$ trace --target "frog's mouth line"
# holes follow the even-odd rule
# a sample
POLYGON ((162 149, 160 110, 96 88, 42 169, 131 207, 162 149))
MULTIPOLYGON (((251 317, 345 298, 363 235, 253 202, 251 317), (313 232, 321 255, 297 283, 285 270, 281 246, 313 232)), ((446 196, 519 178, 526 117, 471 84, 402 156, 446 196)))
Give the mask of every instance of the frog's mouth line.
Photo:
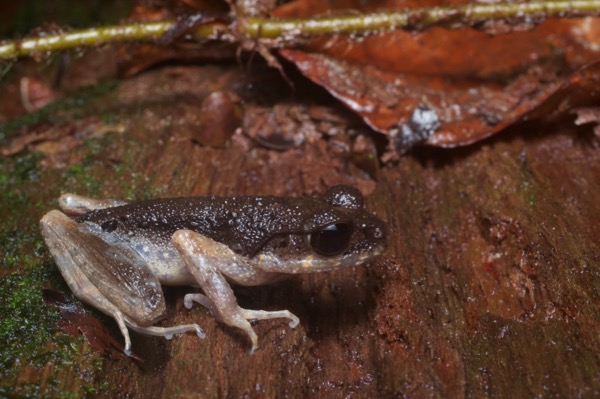
POLYGON ((284 259, 274 254, 270 253, 257 255, 253 260, 256 267, 264 271, 296 274, 303 273, 310 273, 356 266, 370 262, 383 253, 384 249, 384 245, 377 245, 370 251, 363 253, 358 253, 329 257, 322 256, 314 254, 298 260, 284 259))

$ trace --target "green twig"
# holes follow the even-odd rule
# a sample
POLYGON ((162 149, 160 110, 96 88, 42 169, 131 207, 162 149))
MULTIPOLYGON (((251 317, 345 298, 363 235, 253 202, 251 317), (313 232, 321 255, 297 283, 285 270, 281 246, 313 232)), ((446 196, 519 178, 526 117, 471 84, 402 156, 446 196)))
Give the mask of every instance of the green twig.
MULTIPOLYGON (((54 33, 36 37, 5 41, 0 43, 0 59, 7 59, 35 55, 53 51, 65 50, 74 48, 96 46, 107 43, 147 40, 156 39, 160 37, 170 28, 174 26, 174 21, 140 23, 76 30, 68 32, 54 33)), ((210 39, 212 33, 205 26, 197 33, 210 39)))
MULTIPOLYGON (((332 15, 302 19, 283 19, 240 16, 232 24, 214 23, 201 26, 194 33, 198 38, 213 39, 235 42, 263 40, 266 46, 294 46, 300 39, 308 37, 337 34, 366 34, 395 29, 401 29, 411 31, 420 31, 436 26, 454 29, 468 27, 480 28, 485 22, 498 21, 511 25, 539 23, 548 18, 569 18, 600 15, 600 0, 559 1, 545 0, 526 3, 505 2, 489 4, 469 4, 460 6, 411 9, 399 11, 364 14, 332 15)), ((165 21, 94 28, 7 41, 0 43, 0 60, 43 54, 50 52, 117 42, 151 40, 159 38, 175 25, 176 21, 165 21)))
POLYGON ((504 2, 488 4, 469 4, 458 6, 411 9, 397 12, 385 12, 369 14, 335 15, 305 19, 279 19, 243 18, 238 21, 238 30, 251 38, 267 38, 271 39, 332 34, 369 33, 383 30, 400 29, 411 31, 423 31, 434 26, 454 29, 468 27, 477 27, 485 22, 502 21, 512 25, 527 23, 539 23, 548 18, 570 18, 600 15, 600 0, 561 1, 547 0, 524 3, 504 2))

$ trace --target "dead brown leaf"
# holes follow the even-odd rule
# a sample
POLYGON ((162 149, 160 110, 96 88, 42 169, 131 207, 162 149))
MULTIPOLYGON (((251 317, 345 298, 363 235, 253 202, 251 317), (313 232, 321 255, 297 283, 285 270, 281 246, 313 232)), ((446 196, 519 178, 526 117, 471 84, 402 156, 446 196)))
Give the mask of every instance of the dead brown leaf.
POLYGON ((26 149, 30 151, 40 153, 46 157, 41 161, 44 166, 56 169, 78 161, 77 157, 72 150, 80 146, 86 139, 97 138, 109 133, 120 133, 124 131, 124 126, 119 124, 115 125, 107 125, 95 118, 71 122, 66 124, 58 124, 54 125, 47 123, 42 123, 30 129, 25 130, 22 134, 16 136, 7 147, 0 147, 0 156, 7 157, 18 153, 26 149))
MULTIPOLYGON (((402 152, 420 142, 435 146, 450 147, 470 144, 495 134, 514 123, 543 113, 536 110, 554 93, 567 94, 569 82, 577 80, 578 69, 599 59, 595 49, 600 41, 597 18, 547 21, 531 31, 523 32, 524 26, 504 28, 511 33, 494 36, 470 29, 452 31, 436 28, 417 34, 395 31, 368 37, 341 37, 313 40, 301 50, 293 49, 279 50, 282 56, 296 65, 305 76, 322 86, 340 101, 359 115, 373 129, 390 136, 392 144, 386 159, 395 158, 394 151, 402 152), (423 129, 423 121, 430 123, 423 129), (421 115, 425 109, 425 120, 421 115)), ((356 13, 449 4, 437 2, 403 2, 401 6, 392 1, 379 1, 363 6, 357 2, 318 2, 309 0, 289 3, 275 10, 274 15, 281 17, 305 17, 351 9, 356 13)), ((463 5, 467 1, 457 1, 451 3, 463 5)))

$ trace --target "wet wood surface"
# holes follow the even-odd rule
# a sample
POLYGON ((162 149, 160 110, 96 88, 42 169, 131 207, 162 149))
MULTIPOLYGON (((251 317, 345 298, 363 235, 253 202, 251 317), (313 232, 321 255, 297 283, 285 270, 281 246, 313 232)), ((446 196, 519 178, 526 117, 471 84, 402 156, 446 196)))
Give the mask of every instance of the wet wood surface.
MULTIPOLYGON (((247 339, 242 333, 217 323, 204 308, 184 309, 183 298, 189 287, 167 288, 168 316, 162 325, 198 322, 206 332, 205 340, 188 334, 169 341, 132 334, 134 351, 145 360, 141 362, 124 357, 108 358, 90 351, 88 343, 76 341, 82 354, 69 369, 74 375, 54 374, 52 363, 41 373, 22 374, 19 381, 61 385, 65 391, 83 395, 80 371, 90 369, 88 379, 99 397, 170 398, 204 397, 261 398, 308 397, 592 397, 600 394, 599 278, 600 174, 598 143, 589 130, 572 128, 568 121, 554 126, 523 126, 472 147, 450 150, 420 148, 393 163, 381 164, 372 156, 383 138, 360 127, 337 136, 325 134, 323 124, 311 124, 318 133, 285 150, 267 148, 238 131, 229 135, 222 145, 202 145, 197 116, 210 91, 268 90, 245 83, 242 68, 220 69, 209 67, 167 67, 123 81, 112 95, 116 102, 111 109, 126 129, 107 138, 84 179, 93 184, 68 183, 46 192, 48 208, 36 210, 40 215, 54 206, 51 196, 73 187, 107 196, 153 196, 264 194, 287 195, 316 195, 332 184, 354 184, 367 194, 367 208, 389 223, 388 251, 375 263, 352 269, 298 276, 272 286, 235 289, 242 307, 271 310, 288 309, 300 317, 301 325, 292 330, 281 319, 254 323, 261 348, 251 356, 247 339)), ((314 103, 307 105, 288 119, 304 128, 314 119, 314 103)), ((352 125, 353 117, 325 100, 321 105, 337 117, 334 123, 352 125)), ((60 156, 69 165, 90 160, 80 155, 90 150, 85 145, 60 156)), ((276 100, 291 106, 293 96, 286 94, 276 100)))

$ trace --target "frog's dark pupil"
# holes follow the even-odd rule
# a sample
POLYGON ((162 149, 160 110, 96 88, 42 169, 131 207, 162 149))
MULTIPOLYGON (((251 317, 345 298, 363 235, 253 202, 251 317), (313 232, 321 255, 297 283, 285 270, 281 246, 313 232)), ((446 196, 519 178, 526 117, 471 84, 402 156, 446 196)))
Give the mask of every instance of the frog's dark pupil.
POLYGON ((113 231, 117 228, 118 222, 117 220, 113 219, 110 220, 105 222, 101 224, 101 227, 104 232, 108 232, 109 233, 113 231))
POLYGON ((325 256, 333 256, 339 254, 345 250, 349 244, 352 233, 352 226, 348 223, 334 223, 323 227, 309 234, 308 240, 313 250, 319 254, 325 256))

